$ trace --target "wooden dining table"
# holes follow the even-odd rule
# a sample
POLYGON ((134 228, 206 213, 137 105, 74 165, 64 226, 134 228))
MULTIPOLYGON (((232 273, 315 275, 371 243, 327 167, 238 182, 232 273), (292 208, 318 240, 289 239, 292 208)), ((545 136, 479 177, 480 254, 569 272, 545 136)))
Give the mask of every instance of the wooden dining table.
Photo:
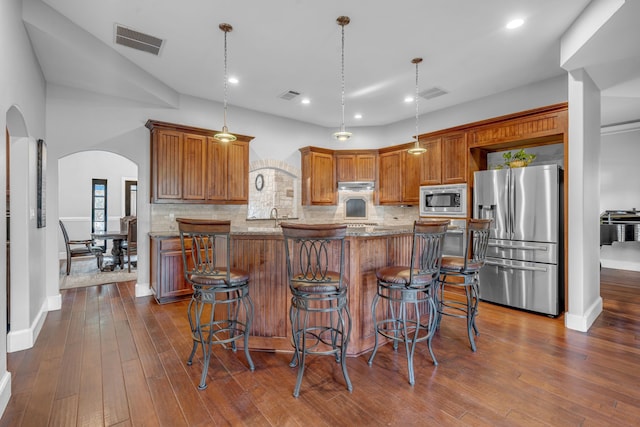
POLYGON ((122 242, 127 239, 127 230, 104 231, 98 231, 91 233, 92 238, 96 240, 112 240, 111 259, 102 262, 100 266, 100 271, 112 271, 116 269, 116 267, 124 268, 124 254, 122 248, 122 242))

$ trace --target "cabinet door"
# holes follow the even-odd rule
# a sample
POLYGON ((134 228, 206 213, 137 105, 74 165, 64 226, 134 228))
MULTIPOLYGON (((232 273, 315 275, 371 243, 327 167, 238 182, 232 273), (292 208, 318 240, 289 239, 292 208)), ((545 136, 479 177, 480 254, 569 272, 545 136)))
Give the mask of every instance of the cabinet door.
POLYGON ((227 179, 228 175, 227 164, 227 157, 228 143, 223 143, 215 140, 209 136, 207 147, 207 161, 206 165, 207 173, 208 192, 207 199, 215 201, 225 201, 227 198, 227 179))
POLYGON ((335 154, 336 168, 336 178, 338 182, 345 181, 353 181, 357 180, 356 158, 356 154, 335 154))
POLYGON ((442 141, 442 184, 449 184, 466 182, 467 155, 466 132, 457 133, 443 136, 442 141))
MULTIPOLYGON (((161 239, 152 238, 150 251, 151 257, 151 286, 154 291, 156 300, 160 303, 164 303, 186 298, 192 294, 192 290, 190 285, 184 278, 182 253, 180 240, 177 236, 177 238, 161 239)), ((188 248, 190 242, 186 242, 188 248)))
POLYGON ((436 185, 441 184, 442 158, 442 145, 441 138, 437 138, 433 139, 427 140, 421 144, 428 150, 422 154, 421 176, 420 181, 421 185, 436 185))
POLYGON ((409 154, 405 149, 402 152, 403 163, 402 172, 402 203, 417 203, 419 199, 420 176, 422 159, 420 155, 409 154))
POLYGON ((249 154, 249 146, 247 142, 235 141, 229 145, 227 150, 228 160, 227 164, 228 170, 228 185, 227 200, 237 202, 247 202, 248 198, 249 154))
POLYGON ((336 187, 333 154, 320 153, 316 152, 311 152, 311 203, 321 205, 331 205, 335 204, 336 194, 336 187))
POLYGON ((152 140, 153 174, 153 200, 166 199, 181 199, 183 187, 182 183, 183 151, 182 147, 183 141, 183 133, 166 130, 157 130, 152 140))
POLYGON ((204 200, 206 196, 206 160, 207 140, 206 136, 185 133, 183 136, 183 172, 182 176, 183 184, 183 193, 182 198, 186 200, 204 200))
POLYGON ((372 154, 357 154, 356 157, 356 180, 361 181, 375 181, 376 177, 376 167, 377 159, 376 155, 372 154))
POLYGON ((402 180, 401 173, 402 151, 392 151, 394 152, 383 153, 379 155, 379 204, 396 204, 401 203, 402 197, 402 180))

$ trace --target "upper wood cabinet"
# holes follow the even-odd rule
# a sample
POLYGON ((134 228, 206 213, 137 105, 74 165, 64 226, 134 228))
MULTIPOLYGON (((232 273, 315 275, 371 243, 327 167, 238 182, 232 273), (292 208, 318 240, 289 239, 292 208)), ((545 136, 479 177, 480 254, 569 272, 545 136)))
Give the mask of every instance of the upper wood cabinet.
POLYGON ((151 203, 199 203, 222 204, 246 204, 248 200, 249 143, 253 138, 248 136, 236 135, 238 139, 231 143, 221 143, 213 139, 216 131, 150 120, 145 125, 151 132, 151 203))
POLYGON ((419 193, 421 160, 420 156, 410 155, 407 151, 411 144, 407 145, 392 147, 392 151, 381 150, 378 159, 378 203, 382 205, 416 204, 419 200, 419 193))
POLYGON ((302 172, 302 205, 335 205, 337 202, 337 192, 336 175, 334 163, 334 151, 316 147, 305 147, 300 149, 301 154, 302 172))
POLYGON ((420 180, 421 185, 436 185, 441 184, 442 178, 442 138, 438 137, 436 138, 431 138, 420 142, 421 144, 427 151, 421 155, 422 162, 420 180))
POLYGON ((512 115, 489 120, 484 123, 478 123, 469 132, 469 147, 480 147, 498 150, 503 150, 528 145, 532 146, 558 142, 558 136, 567 133, 568 119, 567 105, 563 103, 512 115))
POLYGON ((420 181, 420 185, 432 185, 462 183, 466 182, 467 164, 467 145, 465 132, 453 132, 424 140, 420 143, 428 150, 422 155, 420 181))
POLYGON ((377 151, 364 151, 354 152, 342 150, 335 152, 336 176, 338 182, 347 181, 375 181, 376 177, 377 151))

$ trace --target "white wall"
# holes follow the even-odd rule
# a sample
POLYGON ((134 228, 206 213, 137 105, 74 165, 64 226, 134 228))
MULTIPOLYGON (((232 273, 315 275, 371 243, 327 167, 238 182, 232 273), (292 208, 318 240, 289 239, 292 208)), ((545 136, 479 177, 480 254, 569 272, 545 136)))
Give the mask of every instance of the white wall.
MULTIPOLYGON (((492 118, 567 101, 567 75, 562 75, 557 77, 549 79, 466 103, 430 113, 424 114, 419 117, 419 133, 421 134, 492 118)), ((382 129, 387 136, 388 145, 393 145, 411 141, 411 137, 415 134, 415 118, 388 125, 382 129)))
MULTIPOLYGON (((29 153, 37 138, 45 138, 45 83, 22 22, 22 2, 18 0, 2 0, 0 6, 0 128, 4 130, 7 125, 13 134, 11 144, 18 144, 29 153), (10 110, 11 119, 7 122, 7 114, 10 110), (15 126, 18 121, 22 126, 15 126)), ((29 263, 22 266, 21 274, 27 277, 26 286, 18 289, 12 289, 11 301, 16 303, 12 308, 12 334, 19 331, 25 340, 34 340, 46 315, 47 303, 42 277, 46 261, 44 248, 45 244, 45 230, 37 229, 35 220, 26 215, 32 202, 36 184, 28 179, 22 182, 12 183, 12 191, 27 195, 24 202, 26 209, 21 220, 26 233, 19 237, 27 247, 29 263), (13 314, 17 315, 14 322, 13 314)), ((0 412, 4 411, 11 392, 11 382, 6 363, 7 339, 0 339, 0 412)), ((7 310, 6 291, 6 259, 4 251, 0 251, 0 330, 6 331, 6 316, 7 310)), ((0 188, 5 188, 5 151, 3 143, 0 158, 0 188)), ((6 217, 0 216, 0 244, 5 245, 6 239, 6 217)), ((12 168, 30 169, 36 167, 31 164, 12 164, 12 168)), ((5 211, 5 199, 0 199, 0 211, 5 211)), ((32 161, 28 155, 24 159, 28 162, 32 161)))
MULTIPOLYGON (((71 239, 88 239, 91 231, 91 208, 92 196, 91 191, 92 179, 107 179, 107 212, 108 218, 107 229, 116 229, 120 227, 119 220, 124 214, 123 202, 124 198, 124 178, 130 178, 137 179, 137 167, 135 163, 119 155, 102 151, 87 151, 72 154, 63 158, 58 161, 58 189, 59 217, 63 221, 71 239)), ((61 259, 66 259, 65 246, 60 234, 58 249, 61 259)))
MULTIPOLYGON (((640 152, 640 123, 636 123, 635 126, 617 126, 603 130, 601 139, 600 174, 600 213, 609 210, 625 210, 636 209, 640 211, 640 187, 638 183, 640 152)), ((612 246, 607 245, 603 246, 600 251, 602 267, 640 271, 640 242, 614 242, 612 246)))

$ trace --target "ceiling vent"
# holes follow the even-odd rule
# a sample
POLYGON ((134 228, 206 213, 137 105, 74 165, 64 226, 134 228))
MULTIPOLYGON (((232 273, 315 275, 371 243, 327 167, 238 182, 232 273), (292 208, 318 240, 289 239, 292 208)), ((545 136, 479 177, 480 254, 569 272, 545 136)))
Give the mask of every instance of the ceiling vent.
POLYGON ((279 95, 279 98, 282 99, 289 101, 300 95, 300 93, 292 90, 289 90, 279 95))
POLYGON ((419 93, 419 96, 425 99, 431 99, 447 94, 448 92, 442 89, 437 87, 432 87, 434 88, 427 89, 419 93))
POLYGON ((164 41, 162 39, 136 31, 126 27, 116 24, 115 31, 115 43, 121 45, 129 47, 138 50, 150 53, 157 56, 161 49, 164 41))

